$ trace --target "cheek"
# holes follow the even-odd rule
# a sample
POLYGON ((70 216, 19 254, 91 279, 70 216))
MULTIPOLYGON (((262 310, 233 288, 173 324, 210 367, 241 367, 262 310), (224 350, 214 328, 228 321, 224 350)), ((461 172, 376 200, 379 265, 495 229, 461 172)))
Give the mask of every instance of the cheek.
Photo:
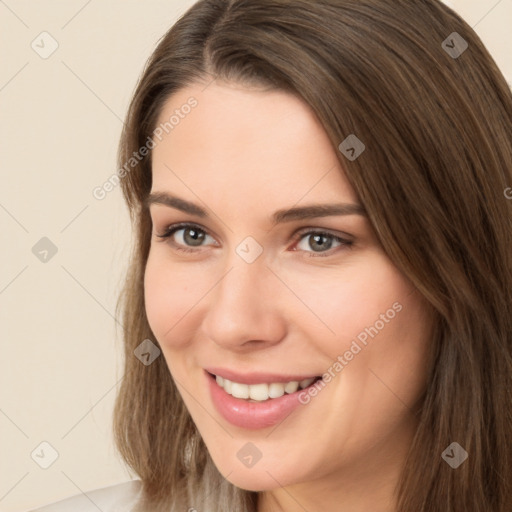
POLYGON ((344 385, 340 389, 345 406, 359 412, 357 416, 365 419, 362 423, 373 428, 377 418, 387 418, 392 421, 412 408, 421 395, 426 384, 428 366, 427 362, 430 336, 430 317, 428 305, 411 283, 387 258, 376 258, 372 265, 367 267, 372 270, 363 278, 360 273, 358 283, 350 287, 351 297, 345 308, 341 308, 341 316, 337 325, 341 335, 335 356, 343 354, 343 371, 344 385))
POLYGON ((163 345, 179 345, 181 339, 186 339, 182 332, 187 323, 183 321, 194 305, 198 303, 209 289, 208 283, 199 277, 197 273, 191 274, 178 265, 173 264, 160 256, 157 251, 151 251, 147 263, 144 278, 144 292, 146 312, 149 324, 157 340, 163 345))
POLYGON ((341 267, 338 275, 329 274, 322 280, 318 278, 318 273, 304 276, 295 282, 297 295, 303 297, 317 318, 312 315, 304 315, 300 325, 311 341, 331 362, 326 371, 330 372, 335 382, 342 383, 337 391, 339 401, 344 404, 344 408, 353 410, 355 416, 362 416, 361 407, 370 415, 381 407, 383 414, 395 405, 401 406, 400 400, 412 406, 422 391, 426 380, 427 358, 429 343, 429 324, 428 307, 408 279, 399 272, 389 259, 375 250, 349 266, 341 267), (343 375, 342 380, 335 377, 343 375))
POLYGON ((290 286, 313 314, 309 314, 304 308, 305 314, 300 316, 303 328, 312 334, 314 340, 321 340, 333 359, 349 347, 354 339, 358 339, 364 344, 377 331, 384 333, 390 331, 392 324, 399 323, 406 302, 413 289, 411 284, 406 280, 384 255, 377 251, 372 251, 338 268, 315 269, 311 272, 289 273, 286 278, 290 286))

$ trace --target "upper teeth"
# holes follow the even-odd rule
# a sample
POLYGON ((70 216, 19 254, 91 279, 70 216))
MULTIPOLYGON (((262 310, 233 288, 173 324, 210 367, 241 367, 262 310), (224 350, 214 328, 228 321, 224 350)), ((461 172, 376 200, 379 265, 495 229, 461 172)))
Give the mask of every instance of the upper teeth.
POLYGON ((249 385, 240 383, 233 382, 220 376, 216 376, 216 383, 220 386, 229 394, 237 398, 248 399, 259 401, 263 401, 272 398, 277 398, 284 395, 284 393, 290 394, 296 392, 299 387, 303 389, 309 386, 316 378, 310 378, 300 381, 293 381, 286 383, 275 383, 265 384, 267 383, 249 385))

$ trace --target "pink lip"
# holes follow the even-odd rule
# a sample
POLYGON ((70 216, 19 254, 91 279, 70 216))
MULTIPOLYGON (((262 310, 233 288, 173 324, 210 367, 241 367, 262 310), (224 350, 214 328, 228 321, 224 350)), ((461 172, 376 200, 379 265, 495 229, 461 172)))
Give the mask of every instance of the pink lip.
MULTIPOLYGON (((281 397, 260 402, 249 402, 243 399, 236 398, 229 394, 217 384, 214 377, 205 372, 205 374, 214 406, 224 419, 236 426, 247 429, 259 429, 269 427, 282 421, 300 405, 299 394, 305 390, 299 389, 294 393, 290 394, 285 394, 281 397)), ((277 382, 274 375, 270 382, 277 382)), ((269 382, 260 380, 258 382, 269 382)))
POLYGON ((301 381, 310 378, 315 378, 321 375, 320 374, 314 375, 282 375, 270 373, 253 372, 249 372, 241 374, 230 370, 216 367, 209 367, 204 369, 209 373, 222 377, 234 382, 245 384, 276 383, 285 383, 293 381, 301 381))

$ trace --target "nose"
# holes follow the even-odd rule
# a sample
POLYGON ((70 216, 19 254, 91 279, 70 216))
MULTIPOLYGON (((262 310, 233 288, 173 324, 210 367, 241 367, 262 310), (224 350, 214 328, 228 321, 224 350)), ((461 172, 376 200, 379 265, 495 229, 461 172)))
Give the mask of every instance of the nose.
POLYGON ((202 327, 204 334, 221 347, 241 351, 260 349, 266 348, 280 342, 286 335, 286 323, 282 306, 279 302, 281 295, 278 288, 281 284, 266 266, 262 258, 250 264, 240 261, 231 261, 230 266, 220 281, 210 292, 202 327))

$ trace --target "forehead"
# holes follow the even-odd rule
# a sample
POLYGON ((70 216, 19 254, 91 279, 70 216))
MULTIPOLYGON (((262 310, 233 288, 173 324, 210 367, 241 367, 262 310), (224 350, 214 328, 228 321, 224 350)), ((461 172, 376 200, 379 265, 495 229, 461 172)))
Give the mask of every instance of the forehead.
POLYGON ((333 200, 357 200, 345 177, 336 152, 320 122, 307 104, 291 94, 281 91, 265 91, 244 88, 240 85, 214 82, 207 86, 195 84, 179 91, 168 99, 160 113, 157 124, 162 128, 161 141, 155 140, 156 145, 153 151, 153 191, 179 190, 191 199, 191 192, 227 196, 235 207, 238 200, 243 205, 295 203, 303 198, 333 200))

